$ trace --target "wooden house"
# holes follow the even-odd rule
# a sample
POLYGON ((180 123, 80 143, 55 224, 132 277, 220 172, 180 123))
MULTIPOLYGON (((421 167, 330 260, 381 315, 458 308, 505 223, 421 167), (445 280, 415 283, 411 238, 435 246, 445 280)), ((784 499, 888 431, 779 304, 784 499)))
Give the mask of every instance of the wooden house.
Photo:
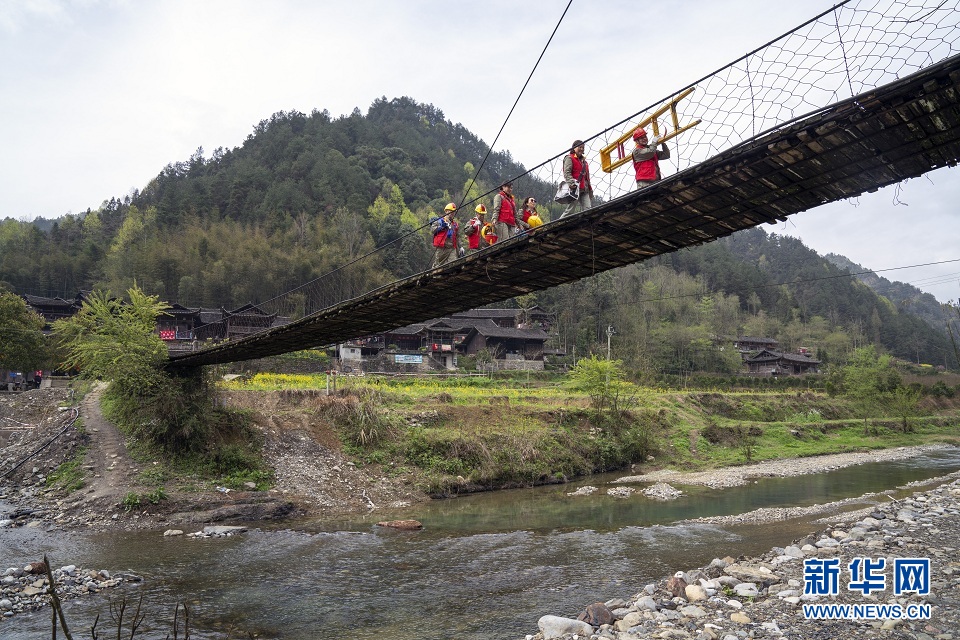
POLYGON ((760 375, 800 375, 810 373, 819 373, 819 366, 821 362, 805 354, 792 354, 767 349, 763 349, 758 353, 748 357, 744 361, 751 374, 760 375))

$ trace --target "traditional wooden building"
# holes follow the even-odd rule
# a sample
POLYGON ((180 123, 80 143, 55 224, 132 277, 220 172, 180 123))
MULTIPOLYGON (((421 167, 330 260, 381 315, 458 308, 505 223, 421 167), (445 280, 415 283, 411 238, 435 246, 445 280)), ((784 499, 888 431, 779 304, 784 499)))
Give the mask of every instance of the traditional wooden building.
POLYGON ((765 349, 747 358, 744 361, 751 374, 760 375, 798 375, 810 373, 819 373, 819 366, 821 362, 805 354, 794 354, 765 349))
POLYGON ((55 297, 51 298, 26 294, 21 296, 30 309, 41 315, 46 323, 43 331, 50 332, 52 323, 58 320, 71 317, 78 312, 89 292, 78 292, 74 298, 70 299, 55 297))
MULTIPOLYGON (((393 354, 421 354, 439 366, 450 369, 455 368, 458 355, 476 355, 485 349, 490 354, 497 368, 524 368, 543 369, 544 345, 549 336, 540 328, 520 328, 502 325, 516 320, 516 310, 491 310, 475 310, 479 313, 467 312, 398 328, 381 334, 385 352, 393 354), (487 314, 494 317, 478 317, 487 314)), ((358 357, 356 345, 352 342, 341 346, 340 352, 348 359, 358 357)))
POLYGON ((168 309, 157 317, 157 330, 161 338, 166 341, 183 340, 195 340, 195 330, 202 325, 199 308, 189 308, 174 302, 168 309))
POLYGON ((760 351, 766 349, 775 350, 779 345, 778 341, 774 339, 761 337, 741 336, 734 341, 734 346, 738 351, 743 352, 760 351))

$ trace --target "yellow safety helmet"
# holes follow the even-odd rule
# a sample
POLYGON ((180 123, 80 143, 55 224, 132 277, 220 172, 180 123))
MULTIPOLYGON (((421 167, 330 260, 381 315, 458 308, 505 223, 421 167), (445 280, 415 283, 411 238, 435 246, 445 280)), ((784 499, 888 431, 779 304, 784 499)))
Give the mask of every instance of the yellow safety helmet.
POLYGON ((487 211, 484 205, 482 203, 477 205, 475 209, 476 213, 482 215, 486 214, 487 211))
POLYGON ((452 203, 447 204, 444 209, 445 212, 452 212, 457 210, 457 207, 455 203, 451 202, 452 203))
POLYGON ((527 223, 531 228, 535 228, 540 226, 544 223, 537 213, 533 213, 527 218, 527 223))

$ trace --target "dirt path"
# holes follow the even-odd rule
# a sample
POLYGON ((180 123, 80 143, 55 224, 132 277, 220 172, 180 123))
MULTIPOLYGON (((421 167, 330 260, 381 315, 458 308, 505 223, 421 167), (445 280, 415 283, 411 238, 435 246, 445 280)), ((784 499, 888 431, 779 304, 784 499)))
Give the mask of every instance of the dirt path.
POLYGON ((101 383, 85 396, 80 405, 80 415, 89 440, 84 466, 89 478, 83 501, 89 503, 113 504, 121 501, 130 488, 136 486, 139 469, 130 456, 124 443, 124 439, 117 428, 102 416, 99 401, 105 386, 101 383))

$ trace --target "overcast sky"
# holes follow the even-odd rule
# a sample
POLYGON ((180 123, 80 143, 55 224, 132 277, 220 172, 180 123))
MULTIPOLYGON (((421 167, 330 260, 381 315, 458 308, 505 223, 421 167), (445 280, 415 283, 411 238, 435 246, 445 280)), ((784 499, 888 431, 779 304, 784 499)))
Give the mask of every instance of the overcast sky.
MULTIPOLYGON (((458 2, 454 0, 353 0, 346 2, 303 0, 129 0, 0 0, 0 218, 51 218, 100 206, 105 201, 143 187, 169 163, 187 159, 197 148, 238 147, 261 120, 278 111, 327 109, 334 117, 368 107, 376 98, 407 96, 434 106, 491 144, 568 0, 458 2)), ((598 132, 789 30, 834 4, 828 1, 709 0, 639 3, 634 0, 575 0, 496 146, 529 167, 551 157, 572 139, 598 132)), ((893 188, 796 215, 766 231, 795 235, 820 253, 836 252, 874 270, 953 260, 946 264, 879 273, 890 279, 913 283, 944 301, 960 298, 959 169, 943 169, 893 188)))

